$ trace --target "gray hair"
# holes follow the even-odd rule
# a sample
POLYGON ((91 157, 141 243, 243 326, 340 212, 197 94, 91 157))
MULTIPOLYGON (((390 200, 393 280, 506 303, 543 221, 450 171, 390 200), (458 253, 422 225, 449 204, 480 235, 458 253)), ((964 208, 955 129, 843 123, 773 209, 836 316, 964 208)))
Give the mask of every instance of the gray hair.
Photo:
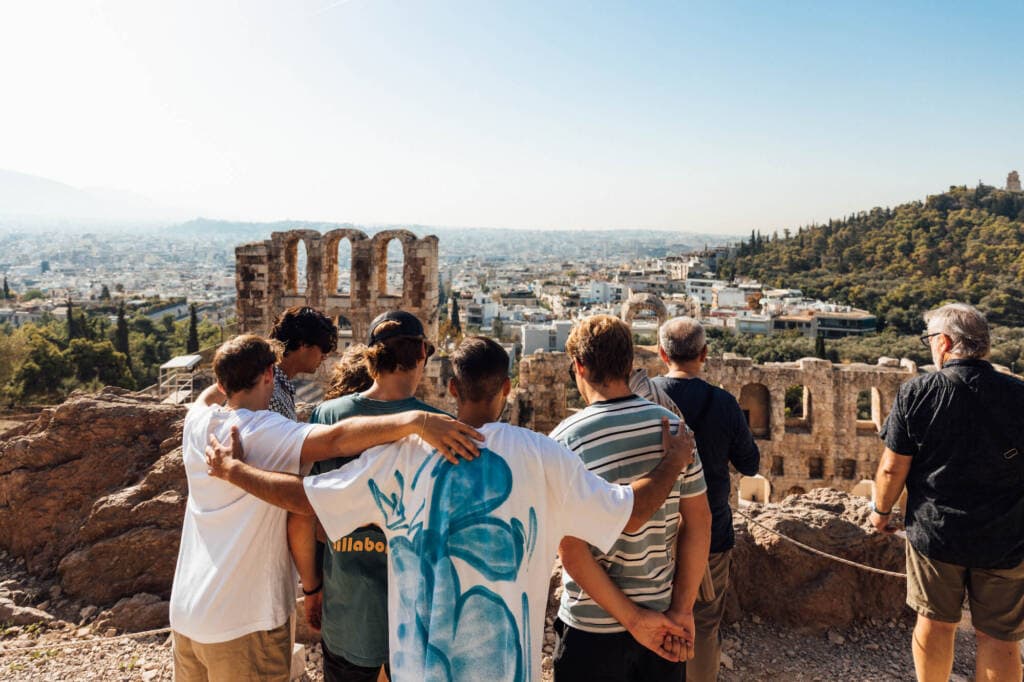
POLYGON ((687 362, 698 358, 706 343, 705 331, 699 321, 691 317, 681 316, 667 321, 659 328, 659 345, 672 362, 687 362))
POLYGON ((950 303, 925 313, 924 317, 929 333, 943 333, 951 338, 953 345, 951 351, 960 357, 979 358, 986 356, 990 350, 990 336, 988 324, 984 314, 974 307, 963 303, 950 303))

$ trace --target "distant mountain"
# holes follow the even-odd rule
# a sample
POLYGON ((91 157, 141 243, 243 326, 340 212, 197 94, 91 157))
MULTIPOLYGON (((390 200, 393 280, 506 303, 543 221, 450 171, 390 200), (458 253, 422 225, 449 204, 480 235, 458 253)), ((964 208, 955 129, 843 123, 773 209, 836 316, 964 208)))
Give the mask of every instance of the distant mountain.
POLYGON ((784 231, 783 238, 753 234, 738 246, 736 258, 723 264, 720 275, 749 275, 770 286, 800 288, 806 295, 836 300, 870 310, 888 326, 909 334, 922 329, 921 313, 951 299, 975 304, 985 312, 992 323, 1024 328, 1024 194, 983 185, 975 188, 954 185, 949 191, 892 208, 876 208, 823 224, 784 231))
POLYGON ((148 225, 167 222, 184 217, 183 212, 169 208, 135 193, 104 188, 79 188, 46 178, 0 169, 0 218, 27 224, 48 224, 54 221, 80 221, 91 225, 135 223, 148 225))

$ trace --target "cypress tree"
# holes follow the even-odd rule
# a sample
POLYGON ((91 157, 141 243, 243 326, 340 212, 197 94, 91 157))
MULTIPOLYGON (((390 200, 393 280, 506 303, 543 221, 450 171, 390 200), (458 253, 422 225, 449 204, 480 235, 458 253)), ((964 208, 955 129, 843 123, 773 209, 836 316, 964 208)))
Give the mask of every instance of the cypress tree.
POLYGON ((122 301, 118 308, 117 314, 114 343, 115 349, 126 356, 129 369, 131 369, 131 362, 129 340, 129 329, 125 314, 125 303, 122 301))
POLYGON ((190 354, 197 353, 199 349, 198 328, 196 305, 194 303, 190 305, 189 326, 186 347, 186 352, 190 354))
POLYGON ((11 292, 8 283, 7 277, 4 275, 3 283, 2 296, 4 300, 8 300, 12 298, 11 292))
POLYGON ((825 342, 824 338, 818 335, 815 340, 815 348, 814 352, 816 357, 822 359, 828 359, 825 342))
POLYGON ((66 300, 67 333, 68 339, 69 341, 76 337, 76 332, 74 318, 74 313, 72 301, 69 294, 66 300))
POLYGON ((450 321, 452 330, 457 333, 461 333, 461 327, 458 301, 455 292, 452 292, 451 299, 451 312, 450 321))

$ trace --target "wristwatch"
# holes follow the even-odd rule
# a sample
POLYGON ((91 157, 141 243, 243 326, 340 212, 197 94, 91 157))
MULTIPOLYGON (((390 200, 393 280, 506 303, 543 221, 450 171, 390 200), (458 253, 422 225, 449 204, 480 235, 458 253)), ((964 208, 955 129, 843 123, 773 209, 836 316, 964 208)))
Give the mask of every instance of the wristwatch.
POLYGON ((892 514, 892 510, 886 512, 880 511, 873 500, 871 503, 871 508, 872 512, 881 516, 887 516, 892 514))

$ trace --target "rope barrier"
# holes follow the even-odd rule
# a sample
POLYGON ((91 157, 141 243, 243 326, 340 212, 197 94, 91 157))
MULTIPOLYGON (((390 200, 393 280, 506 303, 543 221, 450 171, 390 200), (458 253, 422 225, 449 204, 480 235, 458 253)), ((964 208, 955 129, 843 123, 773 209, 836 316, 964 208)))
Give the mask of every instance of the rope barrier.
POLYGON ((862 564, 824 552, 787 536, 761 523, 737 508, 735 512, 753 524, 797 546, 806 551, 846 565, 870 572, 897 578, 907 578, 906 574, 873 567, 862 564))
POLYGON ((11 648, 5 648, 0 643, 0 657, 8 654, 25 652, 39 650, 54 649, 63 650, 72 647, 87 645, 94 645, 98 644, 103 645, 119 640, 158 635, 170 633, 171 629, 168 627, 159 629, 134 633, 128 633, 121 635, 110 637, 104 637, 96 639, 86 639, 75 641, 54 643, 46 645, 40 645, 27 647, 11 648))

